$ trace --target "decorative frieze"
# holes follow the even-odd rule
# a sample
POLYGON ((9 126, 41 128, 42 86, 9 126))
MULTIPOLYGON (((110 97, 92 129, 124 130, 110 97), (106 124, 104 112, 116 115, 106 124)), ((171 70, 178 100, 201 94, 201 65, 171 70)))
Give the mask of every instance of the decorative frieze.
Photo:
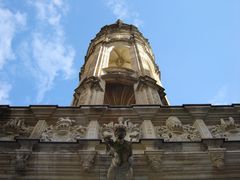
POLYGON ((227 140, 240 140, 240 124, 235 123, 234 119, 231 117, 229 117, 228 120, 224 120, 222 117, 220 120, 220 124, 211 126, 209 126, 209 130, 210 130, 214 138, 225 138, 227 140))
POLYGON ((109 137, 114 140, 117 138, 114 135, 114 129, 118 126, 124 126, 126 129, 126 133, 125 140, 133 142, 138 142, 140 138, 140 129, 138 124, 136 124, 132 123, 129 119, 125 120, 123 117, 119 117, 118 119, 118 123, 111 122, 107 124, 103 124, 102 128, 101 129, 101 133, 104 140, 105 137, 109 137))
POLYGON ((59 118, 55 125, 51 125, 45 129, 41 136, 40 140, 43 141, 50 141, 69 142, 73 142, 84 137, 85 137, 87 128, 83 126, 78 124, 76 125, 74 125, 75 121, 70 119, 71 118, 65 117, 67 118, 59 118))
POLYGON ((16 136, 17 137, 21 136, 24 137, 28 137, 30 134, 33 128, 34 127, 29 126, 25 124, 25 120, 23 119, 17 118, 13 118, 15 119, 10 119, 7 123, 1 126, 0 127, 0 140, 7 140, 5 141, 14 140, 16 136))
POLYGON ((186 125, 182 125, 182 123, 178 117, 174 116, 170 116, 166 121, 166 125, 164 126, 157 126, 156 129, 157 134, 159 137, 164 139, 164 141, 200 141, 200 136, 198 131, 195 127, 188 124, 186 125))

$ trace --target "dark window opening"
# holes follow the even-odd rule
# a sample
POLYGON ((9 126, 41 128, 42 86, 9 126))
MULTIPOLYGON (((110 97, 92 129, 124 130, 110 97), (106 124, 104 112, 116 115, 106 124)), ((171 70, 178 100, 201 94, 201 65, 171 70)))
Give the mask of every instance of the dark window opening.
POLYGON ((117 105, 125 105, 136 104, 134 92, 133 86, 116 83, 107 83, 105 89, 105 91, 104 104, 117 105))

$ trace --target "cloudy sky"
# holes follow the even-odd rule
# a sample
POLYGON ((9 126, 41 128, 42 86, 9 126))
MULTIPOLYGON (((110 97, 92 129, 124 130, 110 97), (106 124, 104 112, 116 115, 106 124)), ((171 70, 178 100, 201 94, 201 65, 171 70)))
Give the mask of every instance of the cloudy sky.
POLYGON ((20 105, 41 104, 47 104, 70 105, 73 92, 78 83, 78 73, 83 63, 87 48, 90 41, 103 25, 114 23, 119 18, 125 22, 136 25, 144 35, 149 40, 161 71, 163 84, 171 104, 175 105, 199 103, 225 104, 240 103, 240 0, 234 0, 156 0, 55 0, 0 0, 0 104, 20 105))

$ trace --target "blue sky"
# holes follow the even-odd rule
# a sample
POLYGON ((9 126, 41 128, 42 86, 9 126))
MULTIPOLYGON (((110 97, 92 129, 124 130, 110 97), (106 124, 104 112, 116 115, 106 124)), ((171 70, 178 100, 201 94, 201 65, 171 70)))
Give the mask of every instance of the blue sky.
POLYGON ((90 41, 103 25, 114 23, 120 17, 124 22, 137 25, 143 34, 149 40, 154 52, 156 61, 160 68, 162 81, 171 105, 208 103, 217 104, 231 104, 240 102, 240 0, 125 0, 24 0, 0 0, 0 104, 20 105, 39 104, 47 104, 70 105, 73 92, 78 83, 78 73, 83 63, 85 54, 90 41))

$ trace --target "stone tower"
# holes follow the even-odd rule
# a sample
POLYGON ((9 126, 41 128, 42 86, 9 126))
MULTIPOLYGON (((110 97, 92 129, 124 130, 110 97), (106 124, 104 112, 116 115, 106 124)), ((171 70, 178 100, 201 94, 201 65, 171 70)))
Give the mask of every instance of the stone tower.
POLYGON ((158 67, 155 62, 154 56, 148 41, 135 26, 126 24, 119 20, 115 24, 107 25, 103 27, 90 44, 86 55, 84 64, 79 75, 80 82, 75 91, 72 103, 72 106, 101 104, 119 105, 142 104, 152 104, 169 105, 166 95, 160 79, 160 72, 158 67))

